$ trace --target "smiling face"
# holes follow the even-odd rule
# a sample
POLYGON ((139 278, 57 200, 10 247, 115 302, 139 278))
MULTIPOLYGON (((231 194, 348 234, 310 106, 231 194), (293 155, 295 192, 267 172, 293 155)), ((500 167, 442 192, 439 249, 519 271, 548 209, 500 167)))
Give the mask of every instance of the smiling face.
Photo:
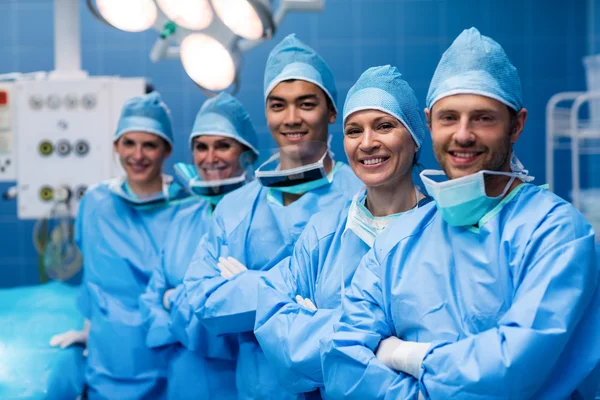
POLYGON ((412 172, 412 167, 417 147, 408 129, 396 118, 384 112, 377 110, 363 110, 351 114, 346 120, 344 128, 344 147, 350 166, 359 179, 368 187, 377 187, 385 185, 395 185, 412 172))
POLYGON ((227 179, 232 177, 239 176, 244 172, 240 162, 240 156, 247 149, 241 144, 230 137, 204 135, 194 138, 192 143, 194 163, 201 178, 206 181, 227 179))
POLYGON ((425 110, 430 126, 435 157, 447 176, 451 179, 459 178, 484 170, 510 172, 510 160, 512 153, 512 146, 518 139, 523 129, 527 114, 525 109, 512 116, 507 106, 494 99, 478 95, 462 94, 443 98, 436 103, 431 110, 425 110))
POLYGON ((161 179, 161 172, 164 161, 171 153, 171 147, 164 139, 154 134, 143 132, 129 132, 120 137, 114 144, 114 150, 118 153, 121 164, 125 170, 129 183, 135 185, 146 186, 156 181, 161 179))
POLYGON ((270 131, 281 152, 283 164, 285 157, 292 158, 292 163, 302 165, 315 162, 321 157, 326 146, 328 134, 328 125, 334 123, 336 118, 336 112, 329 103, 323 90, 314 84, 300 80, 280 82, 267 97, 266 111, 267 123, 270 131), (319 151, 314 150, 318 147, 319 151))

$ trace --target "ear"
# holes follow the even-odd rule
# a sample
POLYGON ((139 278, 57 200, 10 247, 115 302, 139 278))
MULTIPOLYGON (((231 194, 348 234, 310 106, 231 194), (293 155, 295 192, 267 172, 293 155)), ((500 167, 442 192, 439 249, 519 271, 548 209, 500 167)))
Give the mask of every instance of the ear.
POLYGON ((172 146, 170 144, 166 143, 163 159, 167 159, 172 153, 172 146))
POLYGON ((118 139, 117 140, 113 142, 113 150, 114 152, 118 152, 118 144, 120 140, 120 138, 118 139))
POLYGON ((429 109, 427 108, 425 108, 424 111, 426 117, 427 125, 429 129, 430 131, 431 129, 431 113, 429 109))
POLYGON ((518 112, 514 130, 511 136, 511 143, 514 144, 517 142, 524 128, 528 114, 527 109, 523 108, 518 112))
POLYGON ((337 116, 337 112, 333 109, 329 110, 329 124, 334 124, 336 120, 337 116))

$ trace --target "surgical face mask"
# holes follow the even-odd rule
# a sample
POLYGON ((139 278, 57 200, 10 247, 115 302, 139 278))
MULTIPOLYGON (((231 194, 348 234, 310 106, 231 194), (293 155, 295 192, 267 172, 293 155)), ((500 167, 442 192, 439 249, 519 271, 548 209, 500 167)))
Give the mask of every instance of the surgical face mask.
MULTIPOLYGON (((375 240, 378 235, 385 230, 391 221, 405 212, 382 217, 374 217, 364 204, 364 199, 360 199, 360 197, 363 193, 361 192, 354 197, 348 213, 348 217, 345 230, 351 230, 370 247, 372 247, 375 240)), ((419 190, 415 187, 416 208, 418 208, 419 200, 419 190)))
MULTIPOLYGON (((391 221, 409 211, 381 217, 374 217, 364 204, 365 199, 360 197, 365 193, 361 191, 354 196, 352 203, 350 207, 344 233, 349 230, 356 234, 365 244, 372 248, 375 240, 379 234, 385 230, 391 221)), ((341 278, 340 291, 341 304, 344 305, 346 285, 345 282, 344 265, 340 265, 340 274, 341 278)), ((419 192, 418 187, 414 186, 416 205, 414 209, 419 207, 419 192)))
POLYGON ((163 187, 161 192, 145 197, 140 197, 134 193, 127 183, 127 177, 121 177, 112 180, 109 184, 109 188, 112 193, 118 196, 127 202, 135 206, 147 205, 151 205, 165 202, 168 197, 167 194, 169 184, 171 180, 167 182, 163 178, 163 187))
POLYGON ((511 156, 510 164, 510 168, 512 172, 516 174, 518 179, 522 180, 524 182, 532 182, 535 178, 529 175, 529 171, 523 167, 524 166, 517 157, 514 151, 511 156))
POLYGON ((325 170, 324 163, 324 159, 330 151, 325 151, 323 155, 317 162, 295 168, 284 170, 279 169, 280 165, 279 161, 280 157, 280 153, 273 155, 255 171, 256 178, 258 179, 262 186, 268 187, 281 192, 293 194, 301 194, 317 188, 331 183, 332 175, 328 176, 325 170))
POLYGON ((463 177, 442 182, 436 182, 427 176, 445 176, 444 171, 432 170, 423 170, 420 176, 429 194, 435 201, 437 207, 445 221, 451 226, 471 226, 477 224, 482 217, 498 205, 516 178, 520 178, 520 174, 515 172, 510 173, 484 170, 463 177), (499 196, 489 198, 486 193, 485 180, 485 174, 506 176, 510 179, 499 196))
POLYGON ((133 206, 138 207, 145 207, 160 206, 170 201, 181 200, 190 196, 183 191, 179 185, 172 184, 173 178, 168 175, 162 175, 162 190, 155 194, 145 197, 141 197, 135 194, 129 186, 126 177, 116 178, 110 181, 108 185, 110 191, 133 206))
POLYGON ((250 180, 245 172, 240 176, 231 178, 207 181, 202 180, 198 174, 196 167, 193 165, 182 163, 178 163, 174 165, 175 175, 179 183, 191 193, 196 196, 204 199, 214 205, 226 194, 242 186, 250 180))
POLYGON ((477 224, 481 218, 498 205, 516 178, 524 182, 530 182, 535 179, 524 167, 513 151, 510 162, 511 173, 484 170, 464 177, 442 182, 437 182, 427 177, 427 175, 440 176, 445 176, 444 171, 430 170, 425 170, 421 172, 420 176, 430 196, 435 200, 437 208, 441 213, 443 218, 452 226, 471 226, 477 224), (507 176, 511 178, 500 195, 496 197, 488 197, 486 193, 484 174, 507 176))

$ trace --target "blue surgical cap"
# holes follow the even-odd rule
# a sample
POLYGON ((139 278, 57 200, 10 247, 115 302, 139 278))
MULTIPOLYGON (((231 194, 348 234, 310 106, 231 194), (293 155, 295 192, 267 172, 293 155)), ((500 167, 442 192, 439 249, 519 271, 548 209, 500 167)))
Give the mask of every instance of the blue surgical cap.
POLYGON ((123 107, 114 139, 116 141, 125 134, 131 132, 146 132, 160 136, 172 146, 174 142, 173 137, 173 132, 170 111, 166 104, 162 100, 159 92, 152 92, 145 95, 132 98, 126 101, 123 107))
POLYGON ((521 84, 517 69, 513 66, 501 46, 491 38, 484 36, 475 28, 470 28, 461 33, 443 55, 432 79, 427 97, 427 106, 430 110, 434 104, 442 98, 458 94, 473 94, 488 97, 498 101, 517 111, 523 107, 521 84))
POLYGON ((363 73, 349 91, 344 105, 343 116, 344 125, 348 117, 355 112, 363 110, 378 110, 394 116, 408 129, 419 149, 422 145, 426 130, 423 116, 415 93, 399 72, 396 67, 387 65, 370 68, 363 73))
POLYGON ((248 113, 237 99, 225 92, 221 92, 219 95, 204 102, 196 117, 189 139, 190 147, 194 138, 200 136, 222 136, 231 138, 248 147, 258 156, 257 145, 257 135, 253 124, 248 113))
POLYGON ((314 84, 321 88, 330 99, 337 112, 337 91, 333 74, 329 67, 320 55, 297 38, 295 34, 290 34, 279 43, 270 53, 266 64, 264 80, 264 92, 265 100, 274 88, 280 83, 287 80, 303 80, 314 84))

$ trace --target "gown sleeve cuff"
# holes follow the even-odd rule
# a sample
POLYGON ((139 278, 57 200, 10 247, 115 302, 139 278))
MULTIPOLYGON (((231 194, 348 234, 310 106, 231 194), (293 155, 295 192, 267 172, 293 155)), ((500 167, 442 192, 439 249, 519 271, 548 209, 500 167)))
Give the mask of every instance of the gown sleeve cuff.
POLYGON ((402 341, 402 342, 393 353, 392 360, 392 364, 395 369, 411 375, 417 379, 419 379, 421 370, 421 365, 424 358, 428 352, 431 346, 431 343, 422 343, 418 342, 402 341))
POLYGON ((185 289, 183 284, 179 284, 174 288, 172 290, 169 294, 167 300, 167 301, 169 305, 169 310, 172 310, 174 306, 178 303, 178 300, 182 293, 185 289))

